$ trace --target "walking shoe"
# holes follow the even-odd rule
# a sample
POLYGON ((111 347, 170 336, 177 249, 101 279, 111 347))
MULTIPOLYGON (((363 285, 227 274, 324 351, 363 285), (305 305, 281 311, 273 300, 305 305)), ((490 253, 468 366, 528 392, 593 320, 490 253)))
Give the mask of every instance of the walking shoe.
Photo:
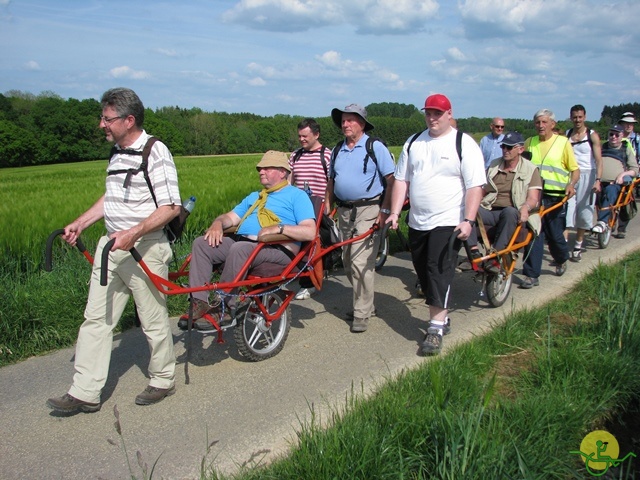
MULTIPOLYGON (((210 311, 213 307, 206 302, 198 299, 193 299, 193 314, 194 326, 197 320, 210 311)), ((188 328, 189 311, 188 311, 180 317, 177 325, 179 329, 183 330, 187 330, 188 328)))
POLYGON ((608 224, 603 221, 598 221, 591 231, 594 233, 605 233, 608 228, 608 224))
POLYGON ((440 353, 442 346, 442 331, 438 328, 432 327, 427 328, 427 333, 421 346, 422 353, 425 355, 438 354, 440 353))
POLYGON ((101 403, 92 403, 83 401, 74 397, 67 393, 60 397, 48 399, 46 403, 47 406, 55 411, 63 413, 72 413, 78 411, 89 413, 99 411, 101 407, 101 403))
POLYGON ((618 232, 614 235, 613 236, 618 239, 624 239, 626 236, 626 232, 618 230, 618 232))
MULTIPOLYGON (((353 321, 354 319, 354 313, 353 311, 346 313, 347 321, 353 321)), ((376 317, 377 315, 377 310, 374 308, 373 312, 370 315, 370 317, 376 317)))
POLYGON ((308 287, 310 288, 301 288, 297 293, 294 298, 296 300, 305 300, 310 298, 316 291, 317 290, 313 287, 308 287))
POLYGON ((557 264, 555 271, 556 276, 563 276, 567 269, 567 263, 566 261, 560 264, 557 264))
POLYGON ((451 329, 451 322, 449 317, 447 317, 446 320, 445 324, 443 327, 443 335, 447 335, 450 333, 451 329))
POLYGON ((539 286, 539 279, 537 278, 529 277, 525 277, 524 281, 520 284, 519 288, 526 289, 530 289, 534 287, 535 286, 539 286))
MULTIPOLYGON (((216 309, 212 309, 208 315, 212 317, 217 322, 220 327, 225 326, 232 322, 233 318, 229 312, 228 306, 225 310, 224 315, 222 315, 222 312, 216 309)), ((216 330, 214 325, 206 318, 202 317, 195 321, 194 325, 197 330, 201 332, 208 332, 216 330)))
POLYGON ((575 262, 577 262, 576 263, 581 261, 582 251, 581 249, 575 249, 571 252, 570 261, 575 262))
POLYGON ((136 405, 149 405, 157 403, 164 399, 165 397, 173 395, 176 391, 175 386, 169 388, 163 389, 151 386, 147 386, 143 392, 136 396, 135 401, 136 405))
POLYGON ((368 326, 368 320, 369 319, 365 318, 354 317, 353 323, 350 329, 351 333, 357 333, 364 332, 367 330, 368 326))
POLYGON ((484 271, 488 273, 494 274, 498 274, 501 272, 501 268, 499 262, 495 259, 490 259, 485 261, 481 264, 484 271))

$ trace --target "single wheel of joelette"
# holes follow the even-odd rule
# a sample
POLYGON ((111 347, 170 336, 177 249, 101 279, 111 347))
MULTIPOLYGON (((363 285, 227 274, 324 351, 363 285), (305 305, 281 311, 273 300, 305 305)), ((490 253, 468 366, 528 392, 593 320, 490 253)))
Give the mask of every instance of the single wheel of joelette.
MULTIPOLYGON (((234 335, 237 347, 241 355, 251 361, 257 362, 270 358, 278 354, 284 346, 290 330, 290 307, 285 309, 279 319, 275 320, 268 325, 255 300, 252 300, 247 306, 240 308, 237 317, 238 323, 235 328, 234 335)), ((265 307, 269 314, 274 314, 283 303, 284 295, 280 290, 275 292, 269 293, 260 296, 260 300, 265 307)))
POLYGON ((512 275, 503 272, 499 274, 489 274, 487 280, 486 291, 488 302, 494 307, 499 307, 504 304, 509 295, 512 283, 512 275))
POLYGON ((612 229, 610 228, 606 228, 604 232, 598 233, 597 232, 597 236, 598 244, 600 249, 604 249, 607 248, 611 238, 612 229))

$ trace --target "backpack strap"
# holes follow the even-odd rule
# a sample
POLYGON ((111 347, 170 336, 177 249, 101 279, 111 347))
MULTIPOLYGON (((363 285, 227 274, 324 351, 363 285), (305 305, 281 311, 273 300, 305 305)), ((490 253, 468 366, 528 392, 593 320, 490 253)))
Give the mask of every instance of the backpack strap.
MULTIPOLYGON (((584 142, 588 142, 590 148, 593 153, 593 142, 591 136, 593 132, 593 130, 587 127, 587 136, 586 140, 583 140, 575 142, 571 142, 572 146, 584 143, 584 142)), ((566 136, 570 139, 572 135, 574 130, 573 127, 566 131, 566 136)))
MULTIPOLYGON (((456 149, 458 157, 460 162, 462 162, 462 144, 463 132, 457 129, 456 138, 456 149)), ((424 130, 417 133, 412 136, 409 142, 407 149, 407 153, 409 153, 412 145, 418 137, 428 130, 428 128, 424 130)))
MULTIPOLYGON (((325 153, 327 148, 322 144, 320 151, 320 162, 323 168, 325 174, 325 178, 329 180, 329 176, 327 163, 325 160, 325 153)), ((304 148, 299 148, 293 152, 292 163, 295 164, 304 153, 304 148)))
POLYGON ((330 168, 331 175, 331 179, 335 179, 335 162, 338 154, 344 144, 344 140, 342 140, 336 144, 332 151, 330 162, 331 170, 330 168))
POLYGON ((124 189, 130 186, 132 176, 142 172, 156 207, 158 206, 156 198, 148 173, 148 159, 152 148, 154 144, 158 139, 154 137, 150 137, 146 143, 142 151, 130 149, 119 149, 114 145, 111 150, 110 159, 116 154, 137 155, 142 157, 141 163, 139 167, 135 169, 133 168, 127 169, 113 170, 109 171, 107 175, 127 174, 123 185, 124 189))

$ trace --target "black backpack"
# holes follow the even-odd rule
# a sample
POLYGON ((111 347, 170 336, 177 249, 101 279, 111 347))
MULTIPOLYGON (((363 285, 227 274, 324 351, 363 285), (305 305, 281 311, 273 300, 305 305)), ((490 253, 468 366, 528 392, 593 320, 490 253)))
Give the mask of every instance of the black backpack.
MULTIPOLYGON (((110 160, 115 154, 137 155, 141 156, 142 160, 139 168, 135 169, 131 168, 118 170, 108 171, 108 175, 114 175, 126 173, 124 184, 124 188, 128 188, 130 184, 132 176, 142 172, 157 209, 158 206, 155 194, 148 173, 148 160, 152 147, 158 139, 150 136, 142 151, 127 149, 119 149, 114 145, 111 150, 110 155, 110 160)), ((187 218, 190 213, 181 204, 179 214, 168 223, 165 228, 169 241, 173 243, 181 238, 187 218)))

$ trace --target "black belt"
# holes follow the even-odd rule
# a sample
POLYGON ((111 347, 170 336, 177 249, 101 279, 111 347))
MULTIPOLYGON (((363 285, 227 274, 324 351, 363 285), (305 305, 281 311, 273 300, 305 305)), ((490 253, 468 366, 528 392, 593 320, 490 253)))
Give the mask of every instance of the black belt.
POLYGON ((350 208, 366 206, 379 205, 380 203, 380 195, 367 199, 356 200, 347 202, 348 201, 343 201, 339 199, 336 200, 337 207, 350 208))

